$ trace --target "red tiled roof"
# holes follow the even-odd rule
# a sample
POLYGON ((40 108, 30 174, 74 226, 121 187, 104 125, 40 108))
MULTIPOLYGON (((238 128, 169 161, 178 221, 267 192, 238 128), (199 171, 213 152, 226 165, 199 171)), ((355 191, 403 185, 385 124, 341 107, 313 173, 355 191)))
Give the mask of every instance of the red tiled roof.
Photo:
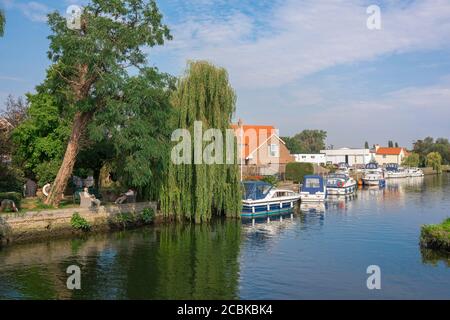
MULTIPOLYGON (((242 125, 244 140, 244 158, 246 158, 256 149, 269 138, 276 133, 276 129, 272 126, 268 125, 242 125)), ((237 137, 241 136, 240 127, 236 124, 232 124, 232 129, 234 129, 237 137)))
POLYGON ((380 147, 376 150, 376 154, 379 155, 399 155, 403 149, 404 148, 394 148, 384 147, 380 147))

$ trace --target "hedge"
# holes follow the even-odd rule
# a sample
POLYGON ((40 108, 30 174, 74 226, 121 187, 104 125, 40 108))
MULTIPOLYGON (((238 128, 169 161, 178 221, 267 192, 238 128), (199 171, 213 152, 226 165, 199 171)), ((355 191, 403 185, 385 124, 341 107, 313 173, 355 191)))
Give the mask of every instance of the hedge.
POLYGON ((4 193, 0 193, 0 205, 2 201, 6 199, 14 201, 15 205, 20 211, 21 207, 22 196, 20 193, 16 192, 2 192, 4 193))
POLYGON ((302 163, 292 162, 294 163, 289 163, 286 165, 286 169, 285 178, 292 181, 296 183, 298 183, 302 182, 305 175, 313 174, 314 172, 314 168, 312 164, 310 163, 302 163))

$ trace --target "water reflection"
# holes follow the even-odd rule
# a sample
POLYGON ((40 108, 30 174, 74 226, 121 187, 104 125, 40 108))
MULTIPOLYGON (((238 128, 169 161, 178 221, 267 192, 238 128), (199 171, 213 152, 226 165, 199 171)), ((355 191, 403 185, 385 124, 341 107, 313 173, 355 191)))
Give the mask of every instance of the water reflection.
POLYGON ((97 235, 86 239, 62 240, 45 243, 16 246, 0 251, 0 298, 35 299, 168 299, 235 299, 238 295, 238 281, 239 269, 238 260, 241 237, 241 224, 237 221, 220 221, 210 225, 188 225, 166 226, 155 229, 140 230, 117 233, 110 235, 97 235), (80 265, 82 272, 82 291, 69 291, 66 287, 66 268, 73 264, 80 265))

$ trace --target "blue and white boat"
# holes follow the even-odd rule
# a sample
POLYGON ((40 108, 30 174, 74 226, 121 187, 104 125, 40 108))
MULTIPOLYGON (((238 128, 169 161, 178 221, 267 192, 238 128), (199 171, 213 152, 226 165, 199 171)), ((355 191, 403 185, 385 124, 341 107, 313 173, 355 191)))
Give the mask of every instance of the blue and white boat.
POLYGON ((404 178, 408 177, 408 172, 402 168, 396 163, 390 163, 385 166, 385 175, 386 179, 389 178, 404 178))
POLYGON ((362 180, 363 180, 363 184, 367 186, 375 186, 384 187, 385 185, 385 181, 383 169, 379 167, 377 163, 368 163, 365 168, 364 173, 362 180))
POLYGON ((327 191, 328 195, 340 195, 344 196, 346 195, 350 195, 356 192, 357 188, 357 182, 347 174, 339 173, 335 173, 337 174, 332 174, 328 175, 326 183, 327 191))
POLYGON ((327 194, 327 187, 325 182, 322 176, 316 175, 306 175, 301 186, 300 191, 300 198, 302 202, 318 202, 325 201, 327 194))
POLYGON ((243 181, 244 193, 242 201, 243 205, 241 217, 256 217, 281 214, 292 211, 296 203, 300 198, 299 194, 293 191, 284 189, 279 189, 274 187, 268 183, 260 181, 243 181))

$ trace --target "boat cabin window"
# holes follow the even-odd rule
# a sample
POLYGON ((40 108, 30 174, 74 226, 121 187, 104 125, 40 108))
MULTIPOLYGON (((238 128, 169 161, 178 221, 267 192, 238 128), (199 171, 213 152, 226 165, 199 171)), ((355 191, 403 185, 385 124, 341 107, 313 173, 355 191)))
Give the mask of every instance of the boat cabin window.
POLYGON ((308 188, 320 188, 320 179, 316 178, 307 178, 305 182, 305 187, 308 188))
POLYGON ((280 191, 276 192, 273 196, 273 198, 282 197, 291 196, 292 194, 292 192, 284 191, 280 191))

